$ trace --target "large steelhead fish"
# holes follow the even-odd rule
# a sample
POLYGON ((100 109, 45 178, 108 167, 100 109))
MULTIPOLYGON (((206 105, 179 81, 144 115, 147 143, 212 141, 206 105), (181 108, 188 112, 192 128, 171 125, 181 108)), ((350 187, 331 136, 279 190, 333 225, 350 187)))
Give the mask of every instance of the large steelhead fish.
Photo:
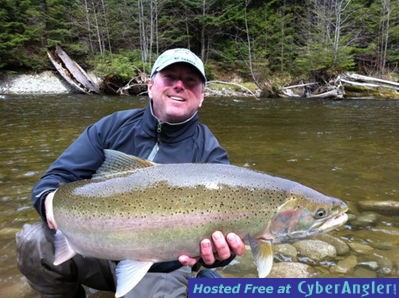
POLYGON ((209 238, 214 231, 219 230, 224 233, 235 232, 250 245, 260 278, 267 276, 271 270, 273 259, 271 244, 291 241, 330 231, 347 221, 347 205, 341 200, 327 196, 298 183, 237 166, 221 164, 155 164, 114 150, 105 150, 106 160, 92 179, 73 182, 60 187, 56 192, 53 200, 54 218, 58 228, 55 243, 56 254, 54 264, 58 265, 71 258, 76 254, 110 260, 121 260, 116 268, 117 280, 116 297, 123 296, 141 280, 153 263, 157 262, 177 260, 180 255, 199 256, 199 242, 205 237, 209 238))

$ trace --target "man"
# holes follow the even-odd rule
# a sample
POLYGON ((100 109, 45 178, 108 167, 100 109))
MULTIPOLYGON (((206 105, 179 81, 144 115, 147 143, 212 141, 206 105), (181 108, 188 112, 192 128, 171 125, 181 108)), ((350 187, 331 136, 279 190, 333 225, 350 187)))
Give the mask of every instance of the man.
MULTIPOLYGON (((53 265, 54 255, 53 238, 57 224, 53 217, 52 202, 55 191, 60 185, 82 179, 91 178, 104 160, 104 149, 114 149, 159 163, 205 162, 228 163, 227 154, 207 127, 198 122, 198 111, 204 99, 204 88, 206 80, 203 63, 197 56, 187 49, 171 49, 161 54, 154 64, 148 84, 149 104, 147 108, 116 112, 89 126, 78 138, 50 167, 33 189, 33 203, 44 222, 26 226, 17 236, 17 261, 20 269, 34 289, 44 297, 84 297, 85 293, 81 285, 101 290, 115 291, 115 271, 116 261, 102 260, 78 255, 66 262, 57 266, 53 265)), ((201 256, 180 256, 178 261, 154 264, 143 279, 126 297, 185 297, 187 280, 191 273, 190 267, 198 263, 210 266, 220 266, 228 263, 235 255, 244 253, 244 244, 238 236, 232 233, 225 235, 216 230, 209 239, 204 239, 200 244, 201 256)))

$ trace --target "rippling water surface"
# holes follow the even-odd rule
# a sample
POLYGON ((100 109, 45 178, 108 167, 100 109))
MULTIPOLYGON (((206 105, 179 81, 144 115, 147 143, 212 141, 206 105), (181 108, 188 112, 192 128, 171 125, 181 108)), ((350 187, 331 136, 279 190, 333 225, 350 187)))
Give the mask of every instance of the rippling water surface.
MULTIPOLYGON (((340 101, 312 100, 208 98, 201 112, 201 120, 211 128, 222 144, 229 152, 232 163, 294 180, 330 195, 341 198, 349 203, 353 215, 361 215, 357 203, 362 200, 399 201, 399 101, 383 100, 344 100, 340 101)), ((31 188, 48 166, 78 135, 86 126, 100 118, 117 110, 144 107, 147 102, 147 98, 130 98, 99 96, 66 95, 62 96, 3 96, 0 100, 0 197, 1 201, 0 210, 0 291, 10 296, 36 297, 23 280, 15 265, 15 233, 26 223, 40 220, 31 206, 30 195, 31 188)), ((398 277, 399 249, 399 214, 388 215, 378 215, 378 220, 371 225, 355 226, 348 224, 332 234, 346 241, 359 242, 373 247, 373 255, 387 263, 383 271, 373 272, 371 276, 398 277)), ((360 274, 352 271, 343 276, 351 277, 360 274)), ((319 268, 321 274, 329 271, 325 268, 319 268)), ((356 255, 359 261, 367 257, 356 255)))

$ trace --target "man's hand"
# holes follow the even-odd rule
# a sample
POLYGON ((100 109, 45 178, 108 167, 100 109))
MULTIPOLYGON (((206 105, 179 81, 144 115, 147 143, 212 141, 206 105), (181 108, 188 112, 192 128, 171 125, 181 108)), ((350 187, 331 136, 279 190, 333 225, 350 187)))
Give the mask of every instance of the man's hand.
POLYGON ((180 256, 178 260, 184 265, 192 266, 196 264, 201 257, 203 261, 206 265, 211 265, 217 260, 222 261, 228 259, 233 254, 238 255, 242 255, 245 250, 245 246, 243 242, 239 236, 233 233, 229 233, 226 237, 219 231, 217 231, 212 234, 212 241, 209 239, 203 239, 200 244, 200 250, 201 256, 193 258, 185 255, 180 256))
POLYGON ((57 226, 54 219, 53 208, 53 201, 54 195, 56 191, 53 191, 46 196, 45 201, 45 207, 47 223, 49 228, 52 229, 57 229, 57 226))

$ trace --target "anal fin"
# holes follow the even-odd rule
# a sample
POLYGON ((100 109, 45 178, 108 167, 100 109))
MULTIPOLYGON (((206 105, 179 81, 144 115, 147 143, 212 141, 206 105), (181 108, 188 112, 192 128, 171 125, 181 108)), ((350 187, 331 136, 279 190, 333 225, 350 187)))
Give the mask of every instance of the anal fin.
POLYGON ((153 262, 142 262, 130 260, 123 260, 119 262, 116 268, 117 287, 115 297, 122 297, 134 288, 140 281, 148 271, 153 264, 153 262))
POLYGON ((55 265, 59 265, 72 258, 76 255, 76 252, 73 250, 64 234, 59 230, 57 230, 55 236, 54 244, 55 248, 55 258, 53 264, 55 265))

